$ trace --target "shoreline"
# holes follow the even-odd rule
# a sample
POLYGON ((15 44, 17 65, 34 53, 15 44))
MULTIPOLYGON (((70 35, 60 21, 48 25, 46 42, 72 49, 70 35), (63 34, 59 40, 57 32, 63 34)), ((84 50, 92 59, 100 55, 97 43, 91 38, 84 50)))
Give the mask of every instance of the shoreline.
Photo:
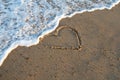
POLYGON ((93 12, 97 10, 102 10, 106 9, 110 10, 120 3, 120 0, 115 3, 110 7, 104 7, 98 8, 94 8, 90 10, 86 10, 75 12, 73 14, 66 16, 64 16, 64 14, 61 16, 57 16, 59 17, 55 19, 57 22, 55 26, 51 29, 50 29, 43 31, 43 33, 39 36, 38 37, 38 38, 33 41, 34 40, 32 40, 28 42, 29 41, 26 41, 22 40, 24 41, 19 41, 12 44, 2 55, 2 59, 0 61, 0 67, 2 65, 4 61, 11 52, 11 51, 15 49, 19 46, 23 46, 28 47, 39 44, 40 40, 40 38, 45 38, 43 37, 51 33, 52 32, 58 27, 59 23, 61 20, 69 17, 69 18, 77 14, 81 14, 85 12, 93 12))
POLYGON ((110 10, 106 10, 90 12, 90 13, 86 12, 83 14, 78 14, 74 16, 71 18, 66 18, 61 20, 57 29, 43 38, 37 45, 29 47, 19 47, 12 51, 4 62, 2 66, 0 68, 0 79, 3 80, 55 80, 80 80, 78 79, 87 80, 119 80, 120 78, 120 74, 119 70, 120 64, 120 44, 119 46, 120 40, 120 21, 119 23, 120 17, 120 4, 110 10), (82 49, 80 50, 73 50, 69 47, 69 45, 73 47, 77 47, 77 41, 75 36, 74 31, 70 30, 66 28, 60 30, 62 26, 74 28, 76 30, 77 30, 79 36, 80 36, 82 43, 82 49), (51 46, 52 48, 55 46, 61 46, 66 48, 70 48, 70 49, 65 50, 57 49, 52 49, 48 47, 51 46), (58 31, 59 31, 58 35, 54 37, 54 33, 56 35, 58 31))

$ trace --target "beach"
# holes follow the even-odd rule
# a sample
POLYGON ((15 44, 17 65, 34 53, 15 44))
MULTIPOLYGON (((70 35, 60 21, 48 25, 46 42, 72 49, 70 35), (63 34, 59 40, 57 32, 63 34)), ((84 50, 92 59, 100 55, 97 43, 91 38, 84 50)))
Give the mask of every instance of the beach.
POLYGON ((70 18, 66 18, 61 20, 56 30, 40 39, 40 40, 39 44, 29 47, 19 47, 13 50, 8 56, 1 67, 0 68, 0 80, 120 80, 120 27, 120 4, 110 10, 104 9, 106 10, 99 10, 92 12, 86 12, 81 14, 77 14, 70 18))

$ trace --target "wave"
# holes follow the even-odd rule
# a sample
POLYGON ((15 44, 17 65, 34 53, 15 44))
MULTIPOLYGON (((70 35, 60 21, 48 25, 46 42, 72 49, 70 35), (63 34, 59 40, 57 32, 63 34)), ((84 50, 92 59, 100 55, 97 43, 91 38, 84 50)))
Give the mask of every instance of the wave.
POLYGON ((41 38, 45 35, 55 30, 59 23, 59 22, 62 18, 71 17, 76 14, 79 13, 87 12, 91 12, 95 10, 111 9, 113 7, 120 2, 120 0, 0 0, 0 66, 2 65, 4 61, 7 57, 10 52, 18 46, 27 46, 27 47, 38 44, 39 42, 39 38, 41 38))

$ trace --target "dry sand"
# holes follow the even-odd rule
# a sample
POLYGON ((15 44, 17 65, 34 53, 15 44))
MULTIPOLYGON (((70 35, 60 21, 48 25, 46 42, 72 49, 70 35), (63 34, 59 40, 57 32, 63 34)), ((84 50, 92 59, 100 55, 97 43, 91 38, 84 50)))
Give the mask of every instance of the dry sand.
POLYGON ((19 47, 10 53, 8 57, 0 68, 0 80, 120 80, 120 5, 119 5, 110 10, 94 11, 94 12, 79 14, 76 15, 71 18, 67 18, 62 20, 61 21, 58 28, 52 33, 46 36, 45 37, 38 45, 27 48, 25 47, 19 47))

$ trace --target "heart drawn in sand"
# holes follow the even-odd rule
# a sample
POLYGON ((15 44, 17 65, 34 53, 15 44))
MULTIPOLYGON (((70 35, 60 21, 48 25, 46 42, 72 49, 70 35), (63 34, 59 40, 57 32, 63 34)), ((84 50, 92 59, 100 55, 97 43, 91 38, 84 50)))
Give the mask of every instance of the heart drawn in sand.
POLYGON ((69 27, 63 26, 58 28, 54 31, 54 32, 44 37, 44 38, 41 42, 41 44, 48 48, 55 49, 62 49, 66 50, 69 49, 76 50, 80 50, 81 48, 81 39, 77 31, 78 30, 74 30, 76 29, 69 27))

